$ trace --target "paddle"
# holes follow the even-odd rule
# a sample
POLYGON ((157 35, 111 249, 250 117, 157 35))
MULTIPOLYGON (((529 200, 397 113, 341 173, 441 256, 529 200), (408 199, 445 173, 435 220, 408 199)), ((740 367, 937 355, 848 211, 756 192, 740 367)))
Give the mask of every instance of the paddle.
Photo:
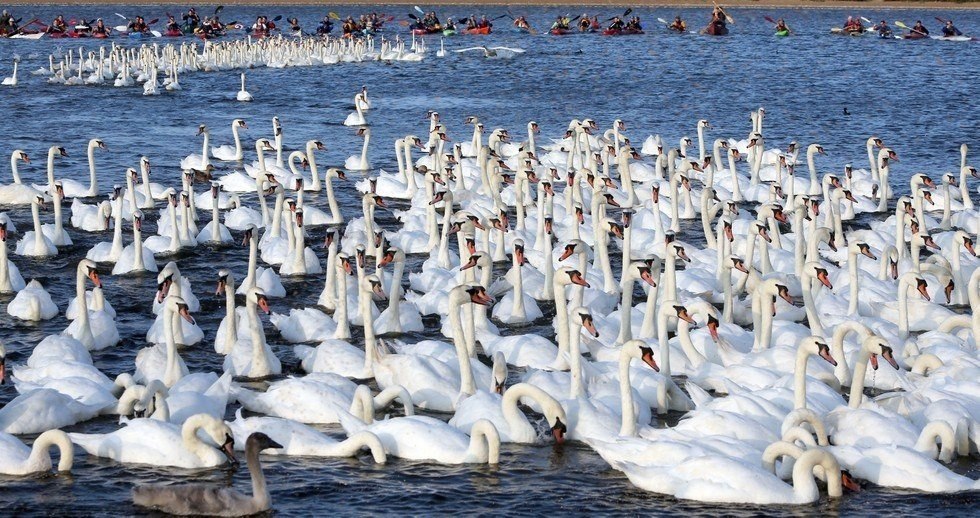
POLYGON ((506 17, 510 17, 506 14, 499 16, 492 19, 489 21, 496 21, 506 17))
POLYGON ((770 23, 775 24, 778 22, 771 17, 767 15, 766 14, 763 18, 770 23))
POLYGON ((874 23, 869 19, 865 17, 861 16, 860 19, 866 23, 869 24, 874 25, 874 23))
POLYGON ((948 20, 946 20, 940 17, 936 16, 935 19, 941 23, 944 24, 948 23, 948 20))
POLYGON ((908 26, 902 22, 897 20, 894 24, 900 28, 908 30, 919 34, 923 36, 928 36, 928 34, 908 26))
MULTIPOLYGON (((722 13, 723 13, 725 17, 727 22, 733 24, 735 23, 735 21, 727 12, 722 9, 722 13)), ((712 2, 715 8, 719 7, 717 3, 716 2, 712 2)))
POLYGON ((337 13, 330 11, 332 12, 328 12, 328 17, 335 20, 339 20, 341 19, 339 15, 337 13))
POLYGON ((224 5, 220 5, 216 7, 214 12, 214 16, 216 16, 224 9, 224 5))
POLYGON ((123 19, 128 21, 129 19, 125 15, 118 13, 114 13, 114 14, 123 19))
POLYGON ((38 23, 41 21, 37 18, 36 18, 31 21, 25 24, 20 26, 11 33, 10 36, 13 36, 20 33, 29 26, 36 23, 38 23))
POLYGON ((418 5, 415 5, 414 8, 417 12, 424 15, 425 13, 425 11, 421 9, 418 5))
POLYGON ((607 23, 613 20, 618 17, 619 18, 624 18, 629 15, 632 11, 632 10, 633 9, 629 8, 620 16, 613 17, 606 20, 604 21, 607 23))

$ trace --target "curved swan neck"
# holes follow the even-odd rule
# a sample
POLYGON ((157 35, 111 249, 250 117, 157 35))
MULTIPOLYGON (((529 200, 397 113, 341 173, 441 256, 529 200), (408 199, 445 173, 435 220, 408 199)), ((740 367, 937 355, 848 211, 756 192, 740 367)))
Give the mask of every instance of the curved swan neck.
POLYGON ((33 443, 28 461, 29 464, 36 465, 41 462, 43 457, 48 457, 50 446, 56 446, 59 451, 59 456, 58 471, 70 471, 73 465, 73 445, 66 433, 60 430, 50 430, 41 434, 33 443))

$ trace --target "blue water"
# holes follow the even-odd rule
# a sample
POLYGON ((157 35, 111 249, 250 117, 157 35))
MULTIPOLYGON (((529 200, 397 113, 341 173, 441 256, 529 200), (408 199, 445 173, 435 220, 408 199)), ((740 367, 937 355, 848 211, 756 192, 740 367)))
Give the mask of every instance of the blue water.
MULTIPOLYGON (((110 151, 97 154, 102 191, 124 180, 122 172, 145 153, 153 160, 155 181, 179 185, 178 159, 201 150, 195 132, 199 122, 211 126, 214 145, 231 142, 229 121, 240 116, 250 123, 246 138, 271 137, 270 119, 280 116, 289 150, 312 138, 322 139, 329 150, 317 156, 321 169, 360 152, 361 139, 341 124, 360 85, 368 85, 373 99, 371 161, 390 172, 396 168, 391 142, 407 133, 426 134, 425 110, 439 110, 454 140, 467 141, 471 134, 462 119, 475 114, 491 128, 506 127, 519 140, 532 117, 542 126, 540 141, 560 137, 570 118, 594 117, 603 128, 621 117, 635 145, 651 134, 661 134, 669 145, 692 135, 697 119, 710 119, 709 138, 746 136, 749 110, 765 106, 767 146, 819 142, 827 151, 819 169, 838 170, 846 163, 866 164, 864 139, 876 134, 899 153, 901 161, 891 169, 895 191, 905 192, 909 175, 922 171, 934 174, 957 169, 961 142, 976 144, 980 115, 974 100, 980 56, 976 42, 898 41, 832 36, 827 32, 850 14, 914 23, 915 18, 938 30, 932 16, 953 16, 963 33, 980 35, 980 12, 964 11, 733 10, 732 36, 722 38, 669 34, 654 23, 679 13, 696 29, 708 18, 705 10, 637 9, 649 34, 633 37, 523 35, 510 31, 504 19, 493 36, 447 38, 448 50, 484 43, 527 49, 514 59, 484 59, 480 53, 437 58, 438 38, 428 38, 430 51, 423 63, 364 63, 302 68, 250 70, 248 88, 257 102, 237 103, 238 72, 196 73, 180 77, 184 90, 147 99, 139 88, 53 86, 27 72, 46 65, 48 54, 95 47, 97 43, 75 40, 0 40, 0 76, 7 76, 13 55, 21 56, 21 86, 0 89, 6 123, 0 131, 0 153, 22 147, 34 163, 20 170, 26 182, 44 182, 44 156, 49 145, 64 144, 71 156, 58 163, 58 176, 87 180, 85 145, 89 138, 102 137, 110 151), (786 18, 799 36, 774 39, 763 15, 786 18)), ((895 513, 961 516, 975 511, 976 494, 933 496, 869 487, 862 493, 793 509, 704 505, 641 492, 584 446, 504 447, 500 467, 447 467, 394 460, 377 467, 366 457, 350 460, 283 459, 265 462, 277 513, 304 516, 315 512, 425 514, 679 514, 867 514, 883 508, 895 513)), ((128 495, 134 482, 194 479, 247 485, 246 470, 189 472, 118 464, 77 453, 74 474, 22 479, 0 478, 0 508, 11 515, 73 515, 138 514, 128 495)), ((211 351, 210 341, 223 313, 223 300, 210 296, 219 263, 244 276, 247 250, 198 248, 176 258, 203 303, 197 319, 206 333, 205 343, 182 354, 191 370, 221 370, 221 359, 211 351)), ((105 275, 106 296, 118 312, 122 344, 95 355, 96 365, 111 376, 130 370, 152 316, 146 309, 155 289, 155 276, 117 278, 105 275)), ((14 258, 26 279, 40 275, 62 309, 72 295, 75 264, 93 244, 112 237, 69 230, 76 244, 46 262, 14 258)), ((4 311, 10 296, 1 296, 0 327, 11 365, 25 361, 34 343, 68 325, 63 316, 37 325, 14 321, 4 311)), ((49 20, 57 13, 118 23, 112 12, 163 18, 164 7, 16 7, 14 15, 49 20)), ((257 14, 297 16, 311 30, 327 8, 279 7, 227 7, 221 18, 251 22, 257 14)), ((272 303, 276 312, 314 304, 323 281, 286 281, 291 297, 272 303)), ((346 218, 358 217, 361 206, 351 183, 338 187, 346 218)), ((557 14, 581 9, 536 8, 527 11, 532 25, 545 29, 557 14)), ((70 428, 74 431, 110 431, 117 425, 107 416, 70 428)), ((976 457, 953 464, 953 469, 977 479, 980 467, 976 457)), ((30 210, 6 210, 21 229, 30 229, 30 210)), ((441 16, 484 12, 478 8, 440 8, 441 16)), ((290 346, 275 348, 284 365, 295 365, 290 346)), ((390 212, 379 210, 378 221, 388 229, 396 225, 390 212)), ((16 396, 12 385, 0 386, 0 404, 16 396)), ((520 332, 549 333, 547 319, 520 332)), ((405 7, 374 8, 404 18, 405 7)), ((273 327, 266 325, 270 344, 281 343, 273 327)), ((307 196, 306 203, 323 207, 323 196, 307 196)), ((307 243, 321 243, 324 230, 318 228, 307 243)), ((437 337, 432 329, 408 340, 437 337)), ((405 30, 392 21, 388 36, 405 30)), ((495 7, 484 10, 492 17, 505 11, 495 7)), ((411 257, 409 268, 418 267, 422 258, 411 257)), ((154 232, 152 214, 144 233, 154 232)), ((360 9, 331 8, 343 14, 360 9)), ((618 13, 606 7, 603 18, 618 13)), ((1 182, 10 181, 5 165, 1 182)))

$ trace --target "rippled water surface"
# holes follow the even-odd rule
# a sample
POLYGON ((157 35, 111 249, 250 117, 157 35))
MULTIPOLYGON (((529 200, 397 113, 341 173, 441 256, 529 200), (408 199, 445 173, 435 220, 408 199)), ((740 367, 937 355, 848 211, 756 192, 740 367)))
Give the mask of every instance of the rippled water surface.
MULTIPOLYGON (((491 128, 506 127, 519 140, 529 119, 540 123, 543 137, 559 137, 570 118, 593 117, 605 128, 616 117, 625 121, 634 144, 657 132, 670 144, 693 132, 697 118, 710 119, 709 137, 745 137, 750 109, 765 106, 767 145, 820 142, 828 153, 820 170, 839 170, 844 163, 867 164, 863 141, 873 133, 897 150, 902 160, 892 170, 896 192, 907 192, 907 177, 916 172, 940 173, 958 168, 958 146, 965 141, 976 145, 980 116, 975 99, 980 58, 976 42, 898 41, 830 36, 827 31, 850 13, 831 10, 736 10, 732 37, 722 38, 669 34, 653 24, 655 17, 671 18, 676 10, 637 9, 649 33, 636 37, 522 35, 509 31, 505 18, 497 35, 446 39, 449 50, 483 43, 527 49, 514 59, 484 59, 480 52, 437 58, 438 38, 428 39, 430 51, 423 63, 368 63, 249 71, 249 88, 257 102, 237 104, 238 72, 196 73, 181 77, 182 91, 146 99, 139 88, 55 86, 26 73, 48 63, 46 57, 93 44, 75 40, 0 40, 0 75, 7 76, 14 53, 22 58, 20 87, 0 89, 6 122, 0 130, 0 153, 22 147, 35 161, 20 171, 26 182, 44 182, 44 156, 50 144, 64 145, 71 156, 58 163, 58 176, 87 180, 85 145, 90 137, 104 138, 110 151, 97 154, 102 192, 125 180, 122 172, 145 153, 153 160, 155 181, 179 185, 178 159, 201 149, 195 134, 198 123, 210 125, 215 146, 232 141, 228 125, 234 116, 248 120, 247 138, 271 137, 271 117, 281 116, 287 148, 298 149, 310 138, 322 139, 329 150, 317 157, 322 169, 360 151, 361 141, 343 122, 356 89, 367 84, 374 100, 370 157, 375 167, 396 170, 392 141, 407 133, 426 134, 425 109, 439 110, 453 140, 467 141, 471 134, 462 119, 475 114, 491 128), (776 40, 762 16, 785 17, 800 35, 776 40)), ((286 515, 307 515, 315 512, 425 514, 659 514, 867 514, 884 509, 893 513, 962 516, 976 511, 976 494, 930 496, 873 488, 838 501, 793 508, 710 506, 641 492, 584 446, 504 447, 500 467, 447 467, 393 460, 379 467, 365 457, 350 460, 288 459, 266 461, 276 512, 286 515)), ((128 495, 133 483, 168 480, 207 480, 247 487, 247 471, 208 470, 191 472, 119 464, 77 453, 74 474, 22 479, 0 478, 0 506, 7 515, 54 514, 59 515, 138 514, 128 495)), ((212 296, 217 266, 226 265, 243 278, 248 249, 199 247, 175 258, 203 303, 197 319, 207 336, 203 343, 181 353, 192 371, 222 369, 210 343, 224 311, 223 300, 212 296)), ((106 296, 117 311, 122 344, 94 355, 96 365, 110 376, 130 370, 153 316, 147 309, 155 291, 155 274, 120 278, 104 275, 106 296)), ((73 295, 75 264, 95 242, 111 240, 111 235, 70 231, 75 244, 46 262, 14 257, 25 278, 41 277, 62 310, 73 295)), ((11 364, 23 363, 38 340, 67 326, 64 316, 36 325, 12 320, 4 310, 11 296, 0 296, 0 329, 11 364)), ((71 17, 112 19, 111 11, 160 17, 167 7, 17 7, 15 15, 47 20, 62 12, 71 17)), ((964 33, 980 34, 980 12, 870 11, 859 13, 874 19, 922 20, 934 28, 933 15, 953 16, 964 33)), ((295 15, 310 29, 327 10, 307 7, 226 8, 223 20, 252 20, 257 13, 295 15)), ((315 304, 323 279, 285 280, 290 297, 272 302, 276 312, 315 304)), ((361 206, 351 182, 338 188, 346 218, 358 217, 361 206)), ((71 431, 106 432, 118 426, 110 416, 71 427, 71 431)), ((531 23, 545 28, 562 9, 530 9, 531 23)), ((977 479, 980 466, 975 458, 957 462, 952 468, 977 479)), ((31 228, 30 210, 6 210, 22 231, 31 228)), ((679 10, 694 28, 707 19, 707 11, 679 10)), ((297 364, 290 347, 273 345, 286 367, 297 364)), ((517 332, 549 333, 550 323, 545 319, 517 332)), ((482 12, 474 7, 441 8, 443 16, 482 12)), ((378 211, 378 221, 388 229, 396 226, 390 211, 378 211)), ((0 386, 0 404, 17 395, 11 385, 0 386)), ((325 230, 313 229, 308 243, 321 243, 325 230)), ((270 344, 282 343, 272 326, 266 325, 270 344)), ((305 203, 325 207, 324 197, 314 194, 305 203)), ((404 18, 405 7, 377 9, 404 18)), ((406 340, 438 337, 436 328, 406 340)), ((421 265, 421 257, 409 258, 409 271, 421 265)), ((143 232, 155 231, 153 213, 143 232)), ((391 22, 388 35, 405 30, 391 22)), ((2 183, 10 181, 4 165, 2 183)))

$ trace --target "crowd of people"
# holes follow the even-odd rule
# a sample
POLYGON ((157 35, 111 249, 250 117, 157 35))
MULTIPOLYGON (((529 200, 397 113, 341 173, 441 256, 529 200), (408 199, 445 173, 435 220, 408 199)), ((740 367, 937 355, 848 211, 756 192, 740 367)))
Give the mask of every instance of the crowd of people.
MULTIPOLYGON (((0 15, 0 37, 13 35, 36 23, 39 28, 28 32, 41 32, 57 35, 108 37, 112 29, 100 18, 90 21, 67 20, 60 14, 48 25, 44 25, 36 19, 23 25, 6 9, 0 15)), ((632 10, 606 20, 608 24, 604 29, 598 15, 558 16, 551 26, 551 33, 588 32, 627 33, 642 33, 643 29, 639 16, 626 17, 632 10)), ((223 35, 229 27, 243 28, 238 22, 224 23, 219 19, 220 5, 211 16, 202 16, 192 7, 178 18, 168 13, 165 28, 167 36, 197 35, 206 39, 223 35)), ((340 24, 343 37, 352 37, 373 34, 394 17, 373 12, 344 18, 330 11, 315 28, 315 35, 327 35, 332 33, 336 21, 340 24)), ((412 22, 401 22, 413 31, 427 33, 456 32, 458 25, 468 31, 489 31, 493 25, 493 20, 485 16, 470 15, 457 21, 450 17, 443 24, 435 12, 431 11, 417 16, 411 13, 412 22)), ((880 37, 894 37, 894 30, 884 19, 875 24, 865 18, 849 15, 842 28, 834 30, 847 34, 877 33, 880 37)), ((728 34, 728 24, 735 22, 722 7, 716 5, 712 10, 710 21, 701 33, 719 35, 728 34)), ((272 34, 278 30, 276 23, 281 17, 270 18, 264 15, 257 17, 253 24, 244 28, 255 35, 272 34)), ((150 28, 157 20, 146 21, 141 15, 128 20, 126 33, 157 33, 150 28)), ((899 27, 908 30, 904 38, 922 38, 930 36, 929 30, 919 19, 912 28, 898 22, 899 27)), ((670 22, 660 19, 670 31, 687 32, 689 27, 679 14, 670 22)), ((940 30, 943 37, 962 36, 962 32, 949 20, 938 18, 943 24, 940 30)), ((511 17, 516 29, 534 33, 526 16, 513 16, 506 14, 499 17, 511 17)), ((766 17, 767 21, 772 22, 778 36, 792 33, 785 20, 766 17)), ((293 17, 286 20, 289 29, 293 35, 304 34, 298 18, 293 17)))

